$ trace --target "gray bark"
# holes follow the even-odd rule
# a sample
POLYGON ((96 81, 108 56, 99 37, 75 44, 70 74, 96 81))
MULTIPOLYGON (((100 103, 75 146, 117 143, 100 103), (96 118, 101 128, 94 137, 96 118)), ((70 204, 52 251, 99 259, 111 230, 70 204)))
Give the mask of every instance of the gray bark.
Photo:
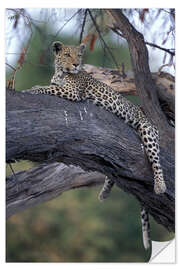
MULTIPOLYGON (((151 167, 141 146, 141 142, 135 131, 126 124, 121 119, 102 108, 96 106, 89 101, 79 102, 72 102, 55 97, 43 95, 32 95, 25 93, 19 93, 15 91, 7 91, 7 123, 6 121, 7 132, 6 136, 7 142, 7 161, 22 159, 47 163, 61 162, 67 165, 72 165, 81 167, 86 172, 98 172, 108 176, 111 179, 115 180, 117 186, 132 194, 144 205, 155 220, 170 230, 174 231, 174 156, 165 148, 161 146, 161 162, 164 172, 167 189, 166 193, 161 195, 156 195, 153 191, 153 176, 151 167)), ((7 184, 7 198, 11 197, 7 184)), ((51 183, 52 179, 51 174, 46 179, 51 183)), ((40 191, 37 195, 40 201, 42 195, 40 191)), ((46 193, 51 193, 51 190, 47 188, 46 193)), ((17 201, 16 196, 13 197, 14 203, 17 201)), ((26 179, 21 181, 21 185, 26 182, 26 179)), ((23 196, 28 196, 24 190, 23 196)), ((54 187, 54 194, 56 194, 56 188, 54 187)), ((86 186, 86 179, 83 185, 86 186)), ((43 170, 42 175, 41 179, 43 179, 43 170)))
POLYGON ((16 213, 25 209, 33 206, 40 203, 54 198, 71 189, 78 188, 87 187, 96 185, 103 184, 105 177, 103 174, 95 172, 87 172, 83 171, 80 167, 76 167, 72 165, 67 166, 67 165, 61 163, 56 162, 49 164, 42 164, 34 168, 30 169, 26 171, 16 172, 15 178, 13 174, 7 178, 6 187, 7 194, 6 199, 6 216, 7 218, 16 213))

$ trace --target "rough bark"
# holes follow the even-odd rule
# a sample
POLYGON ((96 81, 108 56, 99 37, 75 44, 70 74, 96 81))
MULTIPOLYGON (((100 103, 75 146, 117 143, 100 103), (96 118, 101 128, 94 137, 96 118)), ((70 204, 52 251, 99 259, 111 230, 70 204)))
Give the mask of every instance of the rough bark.
POLYGON ((76 167, 72 165, 68 166, 64 164, 55 162, 50 164, 42 164, 26 171, 16 172, 14 179, 14 174, 7 178, 6 187, 7 194, 6 199, 6 217, 8 218, 12 215, 27 208, 31 207, 42 202, 52 199, 71 189, 78 188, 87 187, 96 185, 103 184, 105 177, 103 174, 96 172, 86 172, 79 167, 76 167))
MULTIPOLYGON (((6 121, 7 132, 6 136, 7 142, 7 161, 11 161, 15 159, 25 159, 35 161, 52 163, 56 161, 65 163, 67 165, 80 166, 85 172, 90 171, 99 172, 114 180, 119 187, 135 196, 148 210, 153 217, 161 224, 170 230, 174 230, 174 156, 163 147, 161 147, 161 161, 167 186, 167 193, 160 195, 156 195, 153 191, 153 176, 151 167, 141 146, 141 142, 135 131, 126 124, 119 118, 102 108, 96 106, 90 102, 86 101, 82 102, 72 102, 55 97, 44 95, 33 95, 11 91, 7 91, 7 123, 6 121)), ((9 198, 9 190, 7 190, 7 198, 9 198)), ((51 182, 51 177, 47 180, 51 182)), ((41 196, 40 192, 37 196, 41 196)))

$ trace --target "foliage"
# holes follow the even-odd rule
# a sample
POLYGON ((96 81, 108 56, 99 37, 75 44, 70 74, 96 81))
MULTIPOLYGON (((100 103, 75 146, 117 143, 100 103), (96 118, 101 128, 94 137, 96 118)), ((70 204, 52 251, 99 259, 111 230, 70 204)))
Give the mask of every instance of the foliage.
MULTIPOLYGON (((103 203, 100 203, 96 197, 101 187, 93 188, 72 191, 65 193, 60 197, 13 216, 7 221, 7 261, 10 262, 140 262, 148 260, 151 252, 144 250, 142 242, 140 218, 139 213, 140 210, 138 202, 131 196, 116 188, 113 189, 111 197, 103 203)), ((168 240, 169 237, 166 230, 151 221, 152 227, 152 239, 161 241, 168 240)))

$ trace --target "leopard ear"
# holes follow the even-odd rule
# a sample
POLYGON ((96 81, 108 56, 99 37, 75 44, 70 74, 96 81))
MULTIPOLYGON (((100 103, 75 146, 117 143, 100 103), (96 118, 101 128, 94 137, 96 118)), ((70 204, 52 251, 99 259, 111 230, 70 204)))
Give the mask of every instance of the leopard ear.
POLYGON ((55 41, 55 43, 54 41, 52 45, 53 51, 55 54, 55 55, 59 53, 62 49, 63 45, 64 44, 58 41, 55 41))
POLYGON ((83 54, 86 47, 87 46, 83 43, 81 43, 79 47, 80 49, 80 53, 83 54))

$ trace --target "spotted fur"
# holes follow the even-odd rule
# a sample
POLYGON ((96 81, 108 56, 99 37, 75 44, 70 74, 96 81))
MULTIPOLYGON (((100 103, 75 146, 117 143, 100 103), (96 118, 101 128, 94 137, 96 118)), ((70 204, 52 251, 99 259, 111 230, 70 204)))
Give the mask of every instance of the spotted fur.
POLYGON ((146 209, 142 207, 141 210, 141 216, 142 230, 143 240, 143 244, 145 248, 146 249, 150 248, 151 239, 150 238, 150 231, 149 218, 148 213, 146 209))
MULTIPOLYGON (((67 46, 58 41, 53 43, 53 49, 55 57, 55 73, 51 80, 51 85, 47 86, 36 86, 29 90, 30 93, 37 94, 41 93, 44 94, 55 95, 73 101, 79 101, 89 99, 93 101, 97 105, 103 106, 104 108, 122 118, 129 125, 136 129, 144 145, 145 151, 150 162, 151 163, 154 175, 154 191, 158 194, 166 192, 166 185, 163 176, 163 172, 160 164, 159 153, 159 134, 157 129, 147 118, 140 108, 133 104, 122 96, 118 91, 116 91, 106 84, 95 79, 82 68, 82 58, 85 47, 83 43, 79 46, 67 46)), ((99 196, 102 199, 106 198, 114 184, 111 180, 107 180, 99 196)))

